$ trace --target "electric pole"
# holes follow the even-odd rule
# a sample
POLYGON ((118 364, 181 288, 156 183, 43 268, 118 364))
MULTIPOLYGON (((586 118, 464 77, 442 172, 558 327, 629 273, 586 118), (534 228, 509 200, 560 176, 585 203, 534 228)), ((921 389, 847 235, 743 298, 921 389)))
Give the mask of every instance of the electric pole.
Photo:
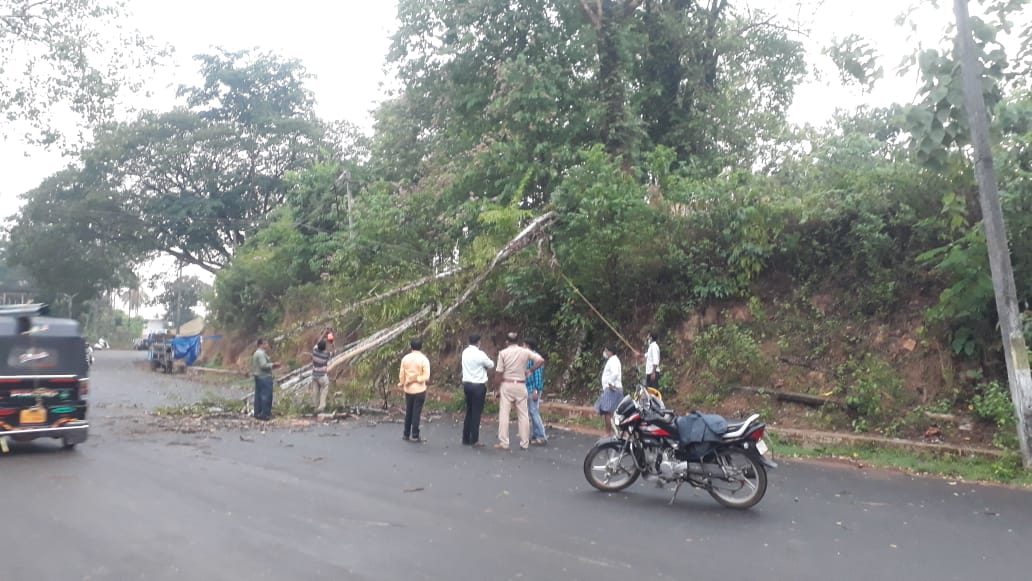
POLYGON ((343 170, 342 172, 335 181, 335 188, 338 193, 339 191, 339 185, 343 182, 346 192, 347 214, 349 239, 353 240, 354 236, 352 217, 352 208, 353 200, 350 185, 351 187, 351 174, 349 170, 343 170))
POLYGON ((71 294, 67 293, 58 293, 59 295, 64 297, 66 301, 67 305, 68 313, 68 318, 72 318, 73 302, 74 298, 80 293, 75 293, 71 294))
POLYGON ((353 241, 354 235, 352 217, 352 208, 353 200, 351 192, 351 171, 345 170, 344 174, 347 199, 347 213, 348 221, 349 239, 353 241))
POLYGON ((954 7, 957 24, 957 38, 966 105, 975 157, 975 172, 979 190, 992 279, 1001 331, 1011 397, 1015 407, 1020 448, 1026 469, 1032 469, 1032 376, 1030 370, 1028 352, 1021 329, 1016 288, 989 138, 988 117, 978 65, 975 57, 967 0, 955 0, 954 7))
POLYGON ((173 323, 175 327, 175 333, 178 337, 179 332, 180 320, 180 302, 182 278, 182 262, 177 259, 177 277, 173 284, 175 285, 174 294, 174 298, 173 323))

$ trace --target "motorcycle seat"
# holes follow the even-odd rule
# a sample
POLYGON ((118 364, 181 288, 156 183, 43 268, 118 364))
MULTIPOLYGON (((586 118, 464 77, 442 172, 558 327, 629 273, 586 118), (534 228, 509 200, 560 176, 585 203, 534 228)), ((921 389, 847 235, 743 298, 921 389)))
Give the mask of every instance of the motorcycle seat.
POLYGON ((742 436, 751 424, 759 418, 759 414, 753 414, 744 420, 737 421, 727 424, 727 431, 723 434, 723 438, 729 440, 738 438, 742 436))

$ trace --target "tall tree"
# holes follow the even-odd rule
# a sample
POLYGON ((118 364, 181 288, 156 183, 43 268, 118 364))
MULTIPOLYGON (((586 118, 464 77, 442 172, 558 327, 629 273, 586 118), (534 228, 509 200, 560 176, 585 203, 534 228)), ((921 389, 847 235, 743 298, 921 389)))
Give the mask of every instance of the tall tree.
POLYGON ((503 205, 519 193, 527 204, 539 203, 565 170, 579 162, 578 151, 602 142, 611 155, 625 156, 625 167, 636 164, 657 144, 672 147, 681 160, 713 174, 730 167, 752 166, 759 159, 763 140, 769 140, 780 130, 795 87, 805 73, 801 44, 790 38, 790 31, 768 15, 737 7, 729 0, 713 0, 704 3, 681 0, 586 0, 576 3, 541 0, 522 3, 519 11, 503 0, 464 2, 402 0, 399 4, 399 26, 389 58, 401 81, 401 90, 378 111, 374 164, 387 170, 385 177, 414 183, 424 178, 454 203, 471 195, 502 196, 503 205))
POLYGON ((129 316, 131 317, 139 313, 140 308, 149 301, 149 297, 139 284, 126 288, 117 296, 125 305, 128 311, 129 316))
POLYGON ((242 52, 198 56, 205 83, 196 87, 182 87, 179 92, 188 106, 164 114, 145 113, 135 122, 116 125, 97 135, 96 145, 83 156, 86 171, 100 180, 96 186, 121 201, 121 216, 110 225, 114 230, 182 261, 215 273, 273 209, 285 202, 287 173, 306 167, 323 154, 322 129, 313 111, 314 100, 303 84, 308 75, 297 60, 284 60, 270 54, 242 52))
POLYGON ((41 301, 68 304, 72 315, 76 314, 83 304, 99 297, 109 289, 126 286, 136 279, 131 267, 145 256, 138 251, 135 238, 119 239, 115 236, 98 236, 98 232, 110 231, 111 220, 120 213, 118 200, 89 190, 89 179, 76 169, 68 169, 54 175, 24 196, 25 203, 9 232, 10 242, 5 255, 9 264, 21 268, 35 283, 41 301))

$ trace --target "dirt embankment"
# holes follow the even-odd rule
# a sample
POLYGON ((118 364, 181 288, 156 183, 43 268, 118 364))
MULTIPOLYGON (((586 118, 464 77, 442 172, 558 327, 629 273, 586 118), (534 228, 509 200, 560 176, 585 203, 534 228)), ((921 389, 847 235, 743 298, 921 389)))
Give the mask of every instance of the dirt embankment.
MULTIPOLYGON (((774 426, 802 429, 861 431, 927 441, 942 441, 961 446, 990 446, 994 429, 969 420, 964 409, 954 409, 962 375, 947 347, 927 332, 924 315, 934 298, 918 295, 888 316, 860 316, 850 312, 840 293, 824 292, 803 296, 792 290, 775 290, 751 300, 708 304, 660 331, 665 377, 663 389, 669 403, 680 411, 701 408, 735 417, 759 410, 774 426), (858 389, 874 390, 880 402, 878 417, 865 424, 857 423, 857 410, 847 405, 817 407, 779 401, 769 396, 713 388, 714 383, 724 386, 734 384, 827 397, 838 402, 852 401, 858 389), (715 341, 713 329, 734 327, 748 342, 743 345, 715 341), (725 361, 730 369, 712 373, 712 360, 725 361), (755 349, 754 359, 736 359, 743 349, 755 349), (699 353, 700 342, 708 345, 705 355, 699 353), (945 413, 926 415, 932 409, 945 413)), ((557 396, 576 404, 589 404, 594 398, 594 376, 583 359, 579 373, 567 374, 569 346, 549 346, 544 350, 558 357, 548 363, 546 387, 554 400, 557 396), (558 385, 561 377, 572 377, 570 385, 558 385)), ((460 389, 459 355, 467 343, 464 334, 452 334, 426 346, 434 368, 432 382, 438 390, 460 389)), ((223 334, 221 340, 205 344, 201 365, 247 370, 257 337, 223 334)), ((292 367, 304 365, 322 330, 315 327, 273 346, 273 357, 292 367)), ((504 334, 520 326, 510 321, 495 321, 482 328, 482 348, 492 356, 504 345, 504 334)), ((653 327, 650 311, 643 307, 635 321, 621 329, 627 337, 639 337, 653 327)), ((335 329, 337 347, 362 338, 376 329, 335 329)), ((293 313, 280 327, 287 330, 320 313, 293 313)), ((346 367, 337 378, 338 385, 360 380, 346 367)), ((625 384, 632 385, 633 365, 625 355, 625 384)))

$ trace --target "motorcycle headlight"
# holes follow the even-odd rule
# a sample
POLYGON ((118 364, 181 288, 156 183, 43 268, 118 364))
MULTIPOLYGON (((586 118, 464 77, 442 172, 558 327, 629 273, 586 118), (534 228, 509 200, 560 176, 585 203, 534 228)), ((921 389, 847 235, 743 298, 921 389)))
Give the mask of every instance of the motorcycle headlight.
POLYGON ((618 429, 620 425, 624 418, 624 416, 620 414, 614 412, 612 415, 612 424, 614 429, 618 429))

